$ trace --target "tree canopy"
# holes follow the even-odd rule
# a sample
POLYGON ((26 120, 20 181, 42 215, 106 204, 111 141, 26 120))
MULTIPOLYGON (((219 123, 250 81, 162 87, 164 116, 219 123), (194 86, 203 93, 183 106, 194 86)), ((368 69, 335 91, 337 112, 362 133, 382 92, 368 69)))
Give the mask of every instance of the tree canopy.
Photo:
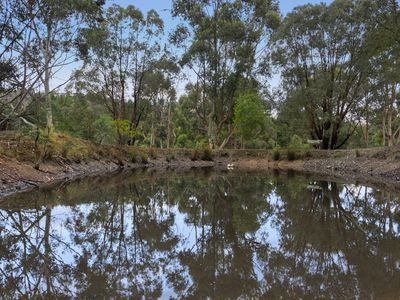
POLYGON ((99 143, 124 144, 158 147, 262 148, 287 147, 295 139, 320 141, 323 149, 393 145, 400 143, 399 95, 400 87, 400 8, 397 0, 335 0, 330 3, 308 4, 296 7, 284 16, 279 12, 279 1, 267 0, 246 1, 238 0, 171 1, 171 16, 177 25, 169 29, 157 8, 143 11, 133 5, 124 7, 104 1, 5 0, 0 5, 0 130, 61 131, 99 143), (68 77, 68 68, 74 70, 68 77))

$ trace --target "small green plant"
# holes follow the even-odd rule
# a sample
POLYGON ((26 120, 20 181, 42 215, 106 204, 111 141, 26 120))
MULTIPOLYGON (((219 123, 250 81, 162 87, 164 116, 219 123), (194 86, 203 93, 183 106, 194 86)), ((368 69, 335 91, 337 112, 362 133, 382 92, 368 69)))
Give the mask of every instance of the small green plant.
POLYGON ((201 159, 204 161, 213 161, 212 153, 211 149, 207 148, 206 147, 203 151, 201 159))
POLYGON ((274 149, 272 152, 272 159, 275 161, 281 160, 280 159, 281 156, 279 151, 278 149, 274 149))
POLYGON ((296 158, 297 156, 295 151, 291 149, 290 148, 287 152, 287 159, 288 161, 292 161, 296 160, 296 158))

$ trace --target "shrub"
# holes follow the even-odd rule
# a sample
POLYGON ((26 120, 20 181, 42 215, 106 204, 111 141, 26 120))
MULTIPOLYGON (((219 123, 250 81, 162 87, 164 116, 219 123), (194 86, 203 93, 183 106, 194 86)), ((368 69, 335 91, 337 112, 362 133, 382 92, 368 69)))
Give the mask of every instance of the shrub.
POLYGON ((187 134, 182 134, 177 137, 176 145, 181 148, 183 148, 190 147, 191 145, 189 138, 187 134))
POLYGON ((278 161, 279 160, 281 156, 279 151, 278 149, 274 149, 272 152, 272 158, 274 161, 278 161))
POLYGON ((309 149, 309 145, 304 143, 302 139, 302 138, 295 134, 295 135, 292 136, 290 143, 289 148, 294 149, 309 149))
POLYGON ((361 154, 359 150, 357 148, 355 151, 355 155, 357 158, 361 157, 361 154))

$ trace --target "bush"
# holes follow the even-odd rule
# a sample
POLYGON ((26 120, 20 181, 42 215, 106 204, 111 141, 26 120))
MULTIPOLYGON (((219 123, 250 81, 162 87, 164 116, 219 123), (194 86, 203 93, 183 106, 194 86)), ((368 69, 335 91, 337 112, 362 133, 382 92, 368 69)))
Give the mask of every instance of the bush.
POLYGON ((355 151, 355 155, 357 158, 361 157, 361 154, 359 150, 357 148, 355 151))
POLYGON ((309 149, 309 145, 304 143, 302 139, 302 138, 295 134, 295 135, 292 136, 290 143, 289 148, 294 149, 309 149))
POLYGON ((176 142, 176 146, 180 148, 187 148, 192 146, 188 136, 187 134, 182 134, 178 136, 176 142))
POLYGON ((292 161, 296 160, 296 156, 297 156, 295 151, 290 149, 287 152, 287 159, 288 161, 292 161))
POLYGON ((275 161, 281 160, 280 159, 281 156, 279 151, 278 149, 274 149, 272 152, 272 159, 275 161))

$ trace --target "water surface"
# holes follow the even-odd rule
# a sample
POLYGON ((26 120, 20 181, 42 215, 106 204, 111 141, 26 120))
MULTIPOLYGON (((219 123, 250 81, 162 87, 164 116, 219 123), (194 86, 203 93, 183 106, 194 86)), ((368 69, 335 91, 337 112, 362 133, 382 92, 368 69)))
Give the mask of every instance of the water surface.
POLYGON ((400 295, 400 237, 399 233, 400 211, 399 195, 393 192, 357 185, 323 181, 310 176, 286 173, 215 173, 207 171, 193 171, 182 174, 138 172, 99 179, 90 179, 45 191, 30 192, 0 203, 0 299, 36 298, 93 299, 157 299, 264 299, 326 299, 398 299, 400 295))

